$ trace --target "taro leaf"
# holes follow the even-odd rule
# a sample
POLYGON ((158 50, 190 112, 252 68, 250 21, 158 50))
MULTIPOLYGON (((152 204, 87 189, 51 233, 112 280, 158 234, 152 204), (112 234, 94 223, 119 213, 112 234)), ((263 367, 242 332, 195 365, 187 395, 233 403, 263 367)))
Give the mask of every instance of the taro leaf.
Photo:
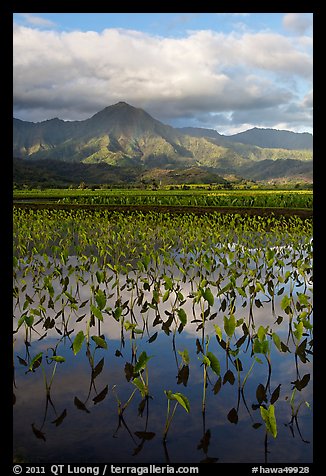
POLYGON ((190 404, 188 398, 182 394, 178 392, 172 394, 172 399, 174 399, 178 401, 178 402, 186 411, 188 414, 190 411, 190 404))
POLYGON ((203 349, 198 338, 196 340, 196 344, 197 350, 196 352, 197 354, 201 352, 202 353, 203 353, 203 349))
POLYGON ((85 413, 90 413, 90 412, 86 407, 84 403, 80 401, 76 396, 74 399, 74 403, 76 407, 80 410, 87 412, 85 413))
POLYGON ((207 366, 210 366, 211 363, 208 357, 204 355, 203 354, 202 360, 203 364, 207 366))
POLYGON ((104 366, 104 358, 102 358, 98 363, 94 369, 92 371, 92 377, 93 381, 102 371, 104 366))
POLYGON ((28 366, 27 362, 23 359, 21 357, 17 356, 19 363, 24 366, 28 366))
POLYGON ((164 288, 167 290, 172 289, 173 285, 173 282, 171 278, 168 277, 170 276, 166 276, 166 273, 163 277, 164 281, 164 288))
POLYGON ((214 297, 212 293, 210 288, 206 288, 206 289, 203 294, 204 299, 207 301, 210 306, 213 306, 214 304, 214 297))
POLYGON ((263 304, 262 304, 260 299, 255 299, 255 304, 257 308, 263 307, 263 304))
POLYGON ((203 437, 201 438, 200 442, 197 447, 197 449, 203 449, 203 450, 205 454, 208 452, 208 448, 210 443, 211 433, 212 432, 208 429, 205 433, 203 437))
POLYGON ((224 327, 225 331, 229 338, 230 338, 233 336, 236 326, 235 316, 232 313, 229 318, 226 316, 224 316, 224 327))
POLYGON ((265 328, 262 326, 260 326, 257 332, 257 336, 259 340, 260 344, 261 343, 264 341, 266 333, 265 328))
POLYGON ((225 298, 224 298, 222 302, 221 301, 220 311, 221 309, 223 313, 225 311, 227 306, 227 302, 225 298))
POLYGON ((290 307, 291 302, 291 298, 289 296, 285 295, 284 295, 282 299, 280 304, 282 309, 282 310, 286 311, 285 310, 290 307))
POLYGON ((25 322, 28 327, 32 327, 34 322, 34 316, 32 315, 28 316, 26 315, 24 319, 25 322))
POLYGON ((153 327, 156 326, 158 325, 156 324, 161 324, 162 320, 159 314, 158 313, 153 322, 153 327))
POLYGON ((251 426, 255 429, 257 429, 262 426, 262 423, 257 423, 259 422, 255 423, 251 426))
POLYGON ((216 338, 221 347, 225 350, 226 350, 227 346, 226 347, 226 343, 222 338, 220 341, 217 335, 216 338))
POLYGON ((155 332, 149 339, 147 342, 150 343, 154 342, 156 339, 158 335, 158 332, 155 332))
POLYGON ((53 328, 55 325, 55 320, 50 318, 49 315, 44 322, 43 327, 47 330, 53 328))
POLYGON ((280 394, 280 390, 281 384, 279 384, 275 389, 272 394, 270 401, 271 404, 274 404, 278 399, 280 394))
POLYGON ((164 392, 168 400, 173 400, 174 398, 173 399, 173 394, 171 390, 164 390, 164 392))
POLYGON ((240 348, 245 341, 247 337, 247 334, 244 334, 243 336, 239 338, 235 344, 237 348, 240 348))
POLYGON ((103 338, 99 336, 91 336, 92 340, 95 342, 98 347, 106 349, 108 348, 107 344, 104 338, 103 338))
POLYGON ((117 308, 112 311, 113 314, 113 318, 114 317, 116 321, 120 321, 119 320, 122 314, 123 309, 121 309, 123 308, 118 306, 117 308))
POLYGON ((67 414, 67 413, 66 409, 65 409, 60 416, 53 421, 51 422, 57 426, 59 426, 63 421, 67 414))
POLYGON ((281 341, 280 345, 281 345, 282 352, 290 352, 290 350, 288 346, 281 341))
POLYGON ((210 366, 216 375, 219 376, 220 374, 220 363, 217 357, 211 352, 207 352, 207 356, 210 362, 210 366))
POLYGON ((189 377, 189 365, 183 365, 181 369, 178 372, 177 380, 177 384, 181 384, 181 383, 185 386, 187 386, 187 384, 189 377))
POLYGON ((68 298, 69 301, 74 304, 77 304, 77 301, 69 292, 65 291, 64 293, 68 298))
POLYGON ((259 354, 260 353, 264 354, 267 352, 268 348, 268 342, 269 341, 265 340, 262 342, 261 343, 257 337, 254 341, 253 347, 253 351, 255 354, 259 354))
POLYGON ((256 392, 256 397, 259 404, 260 404, 264 401, 267 402, 266 390, 265 389, 264 385, 260 383, 257 387, 256 392))
POLYGON ((96 294, 95 297, 96 302, 100 311, 104 309, 106 304, 106 296, 103 290, 99 289, 96 294))
POLYGON ((43 439, 41 440, 46 441, 45 435, 46 434, 36 428, 33 422, 32 427, 32 428, 34 435, 39 439, 43 439))
POLYGON ((262 406, 260 406, 260 409, 261 415, 264 421, 266 426, 266 430, 272 434, 275 439, 277 435, 277 425, 275 415, 275 411, 274 406, 272 403, 267 410, 262 406))
POLYGON ((162 301, 163 303, 167 301, 169 297, 170 293, 170 291, 168 290, 163 294, 162 301))
POLYGON ((187 349, 183 350, 185 351, 178 351, 179 355, 182 357, 182 361, 187 365, 189 364, 190 360, 189 353, 187 349))
POLYGON ((170 332, 170 327, 173 321, 173 314, 171 314, 167 321, 165 321, 162 325, 162 330, 164 330, 164 332, 168 335, 169 335, 171 331, 170 332))
POLYGON ((279 326, 281 324, 283 320, 283 316, 278 316, 277 320, 276 321, 276 322, 279 326))
POLYGON ((181 333, 184 327, 182 323, 180 323, 179 328, 178 326, 178 330, 177 328, 179 335, 181 333))
POLYGON ((97 270, 95 274, 96 274, 97 280, 99 284, 103 282, 104 282, 104 272, 102 271, 97 270))
POLYGON ((298 389, 300 391, 307 386, 310 380, 310 374, 305 374, 300 381, 300 378, 295 381, 290 383, 294 384, 294 387, 298 389))
POLYGON ((302 337, 304 330, 304 326, 302 321, 298 322, 300 323, 294 323, 294 325, 296 328, 296 329, 293 333, 297 340, 300 341, 302 337))
POLYGON ((216 335, 221 342, 222 339, 222 331, 220 327, 218 325, 214 324, 214 327, 216 335))
POLYGON ((106 387, 95 397, 93 399, 94 404, 96 404, 102 401, 103 401, 106 396, 108 392, 108 385, 106 385, 106 387))
POLYGON ((185 326, 187 323, 187 316, 185 311, 183 311, 185 310, 181 308, 177 310, 178 316, 183 326, 185 326))
POLYGON ((225 374, 224 373, 223 381, 223 385, 227 382, 228 382, 232 385, 234 384, 235 380, 235 378, 233 372, 231 370, 227 370, 225 374))
POLYGON ((138 377, 136 378, 134 378, 134 380, 132 382, 138 389, 140 392, 142 397, 144 398, 146 396, 147 392, 146 386, 144 384, 138 377))
POLYGON ((228 420, 232 423, 237 424, 238 422, 238 414, 236 409, 234 408, 232 408, 229 412, 227 416, 228 420))
POLYGON ((95 306, 91 304, 90 307, 90 309, 91 311, 98 320, 103 321, 103 316, 101 310, 95 306))
POLYGON ((79 331, 74 340, 73 345, 73 351, 75 355, 81 350, 82 345, 85 338, 83 331, 79 331))
POLYGON ((134 374, 134 366, 130 363, 128 361, 125 365, 124 369, 126 378, 128 382, 133 378, 134 374))
POLYGON ((134 369, 134 371, 136 374, 146 367, 147 363, 151 358, 153 356, 147 356, 146 352, 144 350, 140 355, 134 369))
POLYGON ((37 354, 32 360, 29 367, 29 370, 34 372, 36 368, 38 368, 41 364, 42 360, 43 352, 41 352, 37 354))
POLYGON ((272 338, 275 345, 280 352, 282 352, 281 341, 280 342, 280 338, 275 332, 272 334, 272 338))
POLYGON ((50 359, 53 361, 61 363, 65 362, 65 358, 64 357, 55 355, 56 356, 52 356, 50 359))
POLYGON ((140 431, 136 431, 135 434, 139 439, 147 440, 151 440, 155 437, 155 433, 153 432, 140 431))
POLYGON ((160 300, 160 296, 159 291, 158 291, 154 289, 153 292, 152 304, 158 304, 160 300))
POLYGON ((213 391, 215 395, 220 391, 222 383, 222 381, 221 377, 219 377, 213 388, 213 391))
POLYGON ((268 291, 271 296, 275 295, 274 294, 274 285, 272 280, 269 280, 267 284, 268 288, 268 291))
POLYGON ((305 363, 309 360, 306 357, 306 349, 307 339, 306 337, 297 348, 295 352, 299 357, 302 362, 305 363))

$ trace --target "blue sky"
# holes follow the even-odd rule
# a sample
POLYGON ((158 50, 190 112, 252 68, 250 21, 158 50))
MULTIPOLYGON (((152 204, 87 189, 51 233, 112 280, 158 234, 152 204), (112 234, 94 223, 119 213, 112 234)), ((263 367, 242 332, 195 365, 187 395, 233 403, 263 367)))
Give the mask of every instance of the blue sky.
POLYGON ((140 30, 154 35, 158 35, 174 37, 179 37, 186 34, 187 30, 211 29, 225 32, 229 32, 239 28, 245 28, 254 30, 269 29, 287 34, 287 32, 282 25, 282 20, 283 14, 275 13, 266 14, 233 13, 157 13, 81 13, 64 14, 56 13, 40 14, 14 14, 15 21, 19 24, 24 25, 34 24, 29 20, 32 18, 37 18, 45 20, 44 25, 41 21, 34 23, 40 28, 47 28, 50 26, 59 31, 72 31, 76 30, 85 31, 93 30, 99 32, 107 28, 119 28, 140 30))
POLYGON ((228 135, 252 127, 265 127, 312 132, 312 14, 306 13, 79 13, 14 13, 14 117, 35 122, 55 117, 67 120, 80 120, 89 117, 105 107, 120 101, 125 101, 137 107, 142 107, 162 122, 176 126, 190 126, 212 128, 228 135))

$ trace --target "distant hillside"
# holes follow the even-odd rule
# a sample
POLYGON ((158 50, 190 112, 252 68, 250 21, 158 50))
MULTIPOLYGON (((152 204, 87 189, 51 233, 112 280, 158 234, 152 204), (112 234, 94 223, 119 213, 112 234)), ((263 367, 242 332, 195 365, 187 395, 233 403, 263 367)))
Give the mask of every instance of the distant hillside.
MULTIPOLYGON (((312 139, 311 135, 261 129, 255 129, 231 136, 223 136, 216 131, 208 129, 192 128, 177 129, 164 124, 150 116, 146 111, 129 105, 123 101, 106 108, 84 121, 64 121, 57 118, 37 123, 27 122, 13 118, 13 156, 25 160, 15 168, 16 174, 21 173, 23 167, 37 160, 39 174, 43 175, 40 169, 43 160, 44 169, 55 175, 59 173, 60 177, 70 179, 75 174, 84 173, 87 169, 77 164, 101 165, 105 164, 117 169, 144 171, 154 169, 173 171, 203 168, 202 180, 207 180, 207 173, 212 175, 212 181, 218 180, 222 173, 241 175, 251 173, 253 177, 265 176, 263 161, 272 161, 276 162, 269 169, 277 178, 285 166, 287 160, 292 161, 286 169, 295 176, 302 171, 302 162, 308 162, 303 170, 312 170, 312 149, 302 146, 307 144, 307 137, 312 139), (75 166, 69 169, 61 163, 68 163, 75 166), (261 167, 254 168, 257 162, 262 162, 261 167), (257 144, 268 144, 263 147, 257 144), (292 147, 288 147, 291 139, 292 147)), ((89 168, 88 173, 92 175, 97 173, 94 168, 89 168)), ((103 175, 101 179, 111 181, 111 177, 103 175)), ((113 168, 105 170, 110 174, 113 168)), ((120 181, 120 173, 115 176, 120 181)))
POLYGON ((303 149, 313 150, 313 136, 309 133, 295 133, 291 131, 268 129, 254 128, 243 132, 225 137, 233 142, 239 142, 245 144, 255 145, 264 148, 278 148, 294 150, 303 149))

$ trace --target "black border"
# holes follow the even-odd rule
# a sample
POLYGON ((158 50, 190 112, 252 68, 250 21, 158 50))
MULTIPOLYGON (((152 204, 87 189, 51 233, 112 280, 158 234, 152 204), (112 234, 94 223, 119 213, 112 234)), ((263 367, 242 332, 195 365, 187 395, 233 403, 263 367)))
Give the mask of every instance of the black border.
MULTIPOLYGON (((12 384, 12 325, 10 316, 12 307, 12 174, 12 167, 6 167, 11 164, 12 150, 12 115, 13 111, 12 96, 13 81, 12 70, 12 36, 13 32, 12 19, 13 13, 26 12, 76 13, 113 12, 148 13, 155 12, 178 13, 183 12, 206 13, 219 12, 223 9, 230 13, 242 11, 245 5, 247 13, 256 12, 275 13, 289 11, 314 13, 314 173, 314 246, 315 250, 314 271, 315 276, 314 291, 314 307, 315 313, 314 334, 315 346, 314 369, 314 461, 309 474, 319 474, 318 466, 322 464, 323 430, 321 418, 323 414, 323 390, 320 386, 323 382, 323 364, 321 358, 321 348, 323 344, 322 324, 325 319, 321 301, 323 281, 322 277, 324 268, 322 264, 323 244, 322 232, 324 228, 322 192, 322 187, 324 178, 322 161, 326 161, 321 147, 322 141, 322 117, 323 109, 321 100, 322 82, 324 78, 322 70, 324 52, 323 47, 324 40, 322 33, 325 18, 322 13, 321 2, 285 2, 275 1, 268 4, 264 2, 249 2, 237 1, 230 3, 198 2, 169 5, 165 2, 161 4, 139 2, 113 4, 109 2, 95 0, 90 2, 54 0, 46 2, 38 0, 25 0, 2 4, 0 8, 1 30, 3 51, 0 78, 2 86, 1 106, 3 139, 5 138, 5 147, 2 151, 2 185, 0 189, 2 193, 2 234, 2 275, 1 294, 3 306, 1 319, 8 325, 8 333, 4 334, 2 326, 0 351, 1 373, 4 378, 1 395, 5 398, 1 407, 5 424, 1 424, 3 439, 0 457, 8 471, 4 470, 4 474, 12 475, 12 394, 10 389, 12 384)), ((252 465, 238 464, 235 469, 241 469, 241 475, 250 474, 252 465)))

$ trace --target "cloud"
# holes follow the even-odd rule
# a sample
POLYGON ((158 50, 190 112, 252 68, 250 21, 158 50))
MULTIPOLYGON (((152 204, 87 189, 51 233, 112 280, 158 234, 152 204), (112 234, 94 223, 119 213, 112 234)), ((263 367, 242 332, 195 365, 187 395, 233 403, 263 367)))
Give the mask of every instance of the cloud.
POLYGON ((274 33, 219 33, 208 30, 192 31, 182 38, 164 38, 133 30, 107 29, 100 33, 90 31, 59 32, 14 25, 14 109, 16 117, 28 120, 42 120, 57 116, 64 119, 84 119, 109 105, 122 100, 145 109, 155 117, 167 123, 200 117, 207 127, 214 114, 224 115, 254 110, 264 118, 264 110, 279 110, 295 100, 295 86, 298 81, 308 83, 311 89, 312 61, 309 49, 311 45, 306 42, 297 43, 290 38, 274 33))
POLYGON ((284 28, 285 28, 293 33, 300 35, 303 35, 308 29, 312 27, 312 14, 300 13, 287 13, 283 18, 283 24, 284 28))
POLYGON ((305 95, 302 104, 302 106, 306 108, 310 108, 310 110, 313 106, 313 91, 311 90, 305 95))
POLYGON ((20 16, 22 16, 26 23, 27 23, 34 26, 49 27, 55 26, 55 23, 52 21, 36 15, 28 13, 21 13, 20 16))

